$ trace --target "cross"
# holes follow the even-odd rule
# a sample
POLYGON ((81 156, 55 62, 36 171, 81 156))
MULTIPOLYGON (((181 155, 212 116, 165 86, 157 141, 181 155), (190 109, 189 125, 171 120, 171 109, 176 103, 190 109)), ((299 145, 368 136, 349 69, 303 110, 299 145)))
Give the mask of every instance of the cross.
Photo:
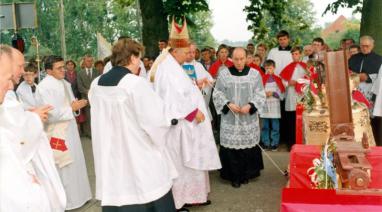
POLYGON ((55 143, 52 143, 52 145, 56 145, 52 148, 54 149, 58 149, 59 145, 60 147, 61 145, 59 140, 55 140, 55 143))

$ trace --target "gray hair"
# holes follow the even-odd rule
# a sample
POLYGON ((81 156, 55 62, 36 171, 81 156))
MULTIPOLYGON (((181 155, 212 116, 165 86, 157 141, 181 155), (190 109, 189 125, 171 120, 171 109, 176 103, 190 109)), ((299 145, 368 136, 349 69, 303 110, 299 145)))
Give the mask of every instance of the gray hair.
POLYGON ((0 44, 0 57, 4 54, 10 56, 8 57, 12 57, 12 47, 9 46, 4 44, 0 44))
POLYGON ((368 40, 373 44, 374 44, 374 40, 371 36, 367 35, 362 36, 360 37, 360 41, 363 40, 368 40))

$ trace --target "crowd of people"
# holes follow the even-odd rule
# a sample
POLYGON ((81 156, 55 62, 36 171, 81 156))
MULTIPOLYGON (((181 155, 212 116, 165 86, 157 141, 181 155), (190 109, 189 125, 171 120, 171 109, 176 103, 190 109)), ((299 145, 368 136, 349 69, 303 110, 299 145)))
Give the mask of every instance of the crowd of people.
MULTIPOLYGON (((79 72, 75 61, 52 55, 44 58, 44 68, 47 75, 36 84, 39 72, 33 63, 26 65, 23 54, 17 49, 0 44, 0 211, 61 211, 79 208, 92 198, 80 136, 89 137, 92 142, 96 180, 95 198, 101 201, 102 211, 108 212, 127 211, 188 211, 191 206, 212 204, 208 197, 210 192, 209 171, 220 170, 221 178, 230 182, 233 188, 238 188, 259 176, 263 167, 262 150, 277 151, 281 141, 285 142, 290 149, 295 142, 296 106, 298 102, 298 80, 307 76, 324 83, 325 73, 317 66, 329 49, 322 38, 314 38, 311 44, 303 47, 291 46, 290 35, 285 30, 277 34, 278 45, 270 50, 264 43, 250 43, 245 47, 230 47, 221 43, 216 52, 212 47, 199 48, 189 40, 186 22, 181 27, 173 22, 169 39, 158 41, 160 52, 156 58, 143 56, 144 46, 128 37, 122 37, 113 45, 111 57, 95 62, 92 56, 86 54, 79 64, 79 72)), ((361 36, 359 46, 351 39, 342 39, 339 49, 347 52, 350 71, 359 75, 361 83, 358 88, 373 105, 370 115, 376 139, 381 138, 382 95, 382 57, 373 52, 374 40, 369 36, 361 36)))

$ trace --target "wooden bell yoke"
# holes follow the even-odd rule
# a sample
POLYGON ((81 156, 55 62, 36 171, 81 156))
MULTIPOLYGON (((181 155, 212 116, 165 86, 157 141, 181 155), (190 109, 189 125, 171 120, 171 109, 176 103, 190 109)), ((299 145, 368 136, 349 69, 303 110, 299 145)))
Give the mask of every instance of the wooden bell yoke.
POLYGON ((334 52, 327 52, 325 56, 326 78, 326 87, 329 107, 330 119, 330 142, 335 142, 336 150, 334 156, 334 162, 341 182, 340 186, 344 189, 357 190, 362 190, 367 189, 371 179, 371 165, 365 156, 369 150, 368 139, 365 133, 363 135, 362 143, 356 143, 354 135, 354 129, 352 117, 351 94, 349 83, 349 72, 346 54, 344 51, 336 51, 334 52))

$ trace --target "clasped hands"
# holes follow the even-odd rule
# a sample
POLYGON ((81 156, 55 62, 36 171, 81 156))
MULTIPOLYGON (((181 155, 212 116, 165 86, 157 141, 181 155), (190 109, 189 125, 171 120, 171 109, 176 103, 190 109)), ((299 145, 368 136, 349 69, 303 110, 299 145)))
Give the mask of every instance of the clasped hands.
POLYGON ((214 81, 210 81, 206 78, 202 78, 204 79, 200 79, 196 81, 196 83, 199 89, 202 89, 208 85, 210 85, 212 88, 213 86, 214 81))
POLYGON ((80 99, 82 100, 74 100, 71 105, 72 111, 77 111, 83 108, 88 105, 88 101, 84 99, 80 99))
POLYGON ((242 107, 239 106, 233 103, 230 103, 226 106, 228 106, 230 110, 234 113, 244 114, 248 114, 250 112, 251 106, 250 104, 247 104, 242 107))

